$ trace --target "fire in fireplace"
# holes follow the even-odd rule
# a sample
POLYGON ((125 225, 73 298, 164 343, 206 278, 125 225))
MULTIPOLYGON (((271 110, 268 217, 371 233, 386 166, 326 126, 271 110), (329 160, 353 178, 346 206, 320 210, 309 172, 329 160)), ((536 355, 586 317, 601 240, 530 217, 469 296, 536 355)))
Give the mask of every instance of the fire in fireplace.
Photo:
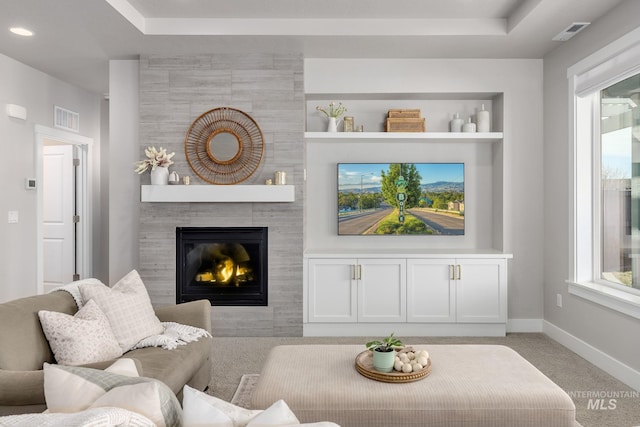
POLYGON ((176 303, 208 298, 213 305, 236 305, 248 306, 267 305, 267 227, 177 227, 176 233, 176 303))

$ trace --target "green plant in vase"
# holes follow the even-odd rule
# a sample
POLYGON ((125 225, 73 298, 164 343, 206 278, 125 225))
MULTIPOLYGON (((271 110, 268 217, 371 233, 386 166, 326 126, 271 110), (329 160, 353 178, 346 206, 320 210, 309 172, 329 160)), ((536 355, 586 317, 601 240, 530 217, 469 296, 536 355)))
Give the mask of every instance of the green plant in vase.
POLYGON ((394 365, 396 353, 396 348, 402 348, 403 344, 401 340, 395 337, 393 331, 390 335, 380 340, 374 340, 366 343, 365 345, 368 350, 372 351, 373 357, 373 367, 378 371, 387 373, 392 371, 394 365))

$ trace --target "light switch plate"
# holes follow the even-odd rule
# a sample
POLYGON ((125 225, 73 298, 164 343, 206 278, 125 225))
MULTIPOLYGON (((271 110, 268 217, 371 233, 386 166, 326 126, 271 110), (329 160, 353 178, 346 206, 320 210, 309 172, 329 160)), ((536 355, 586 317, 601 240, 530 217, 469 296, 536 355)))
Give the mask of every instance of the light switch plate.
POLYGON ((8 214, 8 223, 12 224, 20 222, 19 221, 19 215, 18 211, 9 211, 8 214))

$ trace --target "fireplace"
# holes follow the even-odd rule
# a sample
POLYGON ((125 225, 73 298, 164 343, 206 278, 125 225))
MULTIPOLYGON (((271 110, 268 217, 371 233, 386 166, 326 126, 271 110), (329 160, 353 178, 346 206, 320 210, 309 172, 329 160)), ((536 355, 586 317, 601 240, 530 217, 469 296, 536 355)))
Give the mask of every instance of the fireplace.
POLYGON ((201 299, 207 299, 215 306, 267 306, 267 227, 176 227, 176 304, 201 299))

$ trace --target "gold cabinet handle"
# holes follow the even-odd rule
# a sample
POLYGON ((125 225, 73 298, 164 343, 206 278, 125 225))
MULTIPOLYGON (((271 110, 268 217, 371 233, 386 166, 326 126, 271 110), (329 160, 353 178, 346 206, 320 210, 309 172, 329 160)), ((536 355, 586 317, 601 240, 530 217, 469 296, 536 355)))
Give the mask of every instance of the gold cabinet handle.
POLYGON ((457 268, 457 274, 458 272, 457 277, 458 275, 457 280, 461 280, 461 267, 458 263, 457 268))
POLYGON ((450 280, 455 280, 454 271, 454 265, 449 265, 449 267, 450 277, 449 275, 450 280))
POLYGON ((356 265, 351 265, 351 278, 352 280, 356 280, 356 265))
POLYGON ((362 266, 360 263, 358 266, 358 280, 362 280, 362 266))

